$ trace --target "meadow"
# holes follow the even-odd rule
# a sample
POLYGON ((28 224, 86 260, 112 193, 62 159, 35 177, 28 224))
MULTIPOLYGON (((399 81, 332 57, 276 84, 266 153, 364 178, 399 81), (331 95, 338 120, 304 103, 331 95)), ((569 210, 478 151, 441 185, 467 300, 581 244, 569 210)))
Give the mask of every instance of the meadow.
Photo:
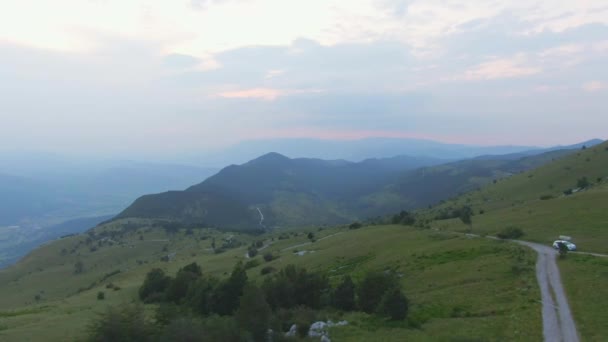
MULTIPOLYGON (((328 318, 342 318, 351 322, 348 326, 331 328, 332 339, 339 341, 357 341, 374 339, 400 341, 405 339, 454 341, 467 338, 482 340, 539 340, 541 333, 540 306, 533 268, 535 257, 532 251, 509 243, 479 239, 469 239, 456 234, 414 229, 402 226, 371 226, 353 230, 344 227, 275 233, 256 237, 205 230, 168 234, 161 230, 148 228, 144 226, 121 237, 121 243, 99 247, 93 252, 84 245, 85 235, 66 238, 38 249, 17 265, 0 273, 0 292, 12 294, 0 298, 1 313, 0 338, 8 340, 77 340, 85 337, 87 324, 108 307, 137 301, 137 291, 148 271, 154 267, 159 267, 172 274, 185 264, 195 261, 201 265, 204 273, 224 277, 239 260, 249 261, 245 256, 248 246, 255 240, 263 240, 267 247, 256 256, 260 264, 247 272, 251 280, 262 281, 261 268, 267 266, 280 268, 291 263, 328 274, 330 280, 339 281, 343 275, 350 274, 356 280, 369 270, 389 270, 399 274, 404 291, 411 303, 409 318, 402 322, 389 322, 382 318, 361 313, 329 314, 328 318), (219 254, 212 253, 211 244, 228 238, 241 240, 244 244, 219 254), (80 274, 74 274, 74 262, 82 261, 85 270, 80 274), (266 263, 260 254, 271 252, 278 258, 266 263), (61 252, 80 245, 73 254, 61 252), (105 300, 97 300, 99 290, 105 293, 105 300), (169 262, 159 260, 166 255, 173 255, 169 262), (307 236, 311 231, 315 237, 312 243, 307 236)), ((155 305, 147 305, 151 314, 155 305)), ((101 229, 116 229, 110 226, 101 229)))

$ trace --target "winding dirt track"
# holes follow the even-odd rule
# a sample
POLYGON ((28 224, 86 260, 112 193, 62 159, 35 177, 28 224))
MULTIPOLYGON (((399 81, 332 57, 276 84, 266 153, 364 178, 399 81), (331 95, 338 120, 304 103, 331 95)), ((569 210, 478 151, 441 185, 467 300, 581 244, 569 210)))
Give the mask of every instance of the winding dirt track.
POLYGON ((559 271, 556 261, 557 252, 550 247, 535 243, 524 241, 514 241, 520 244, 527 246, 535 250, 538 255, 536 266, 537 281, 541 290, 543 326, 543 334, 545 342, 578 342, 579 339, 576 327, 561 280, 559 271))

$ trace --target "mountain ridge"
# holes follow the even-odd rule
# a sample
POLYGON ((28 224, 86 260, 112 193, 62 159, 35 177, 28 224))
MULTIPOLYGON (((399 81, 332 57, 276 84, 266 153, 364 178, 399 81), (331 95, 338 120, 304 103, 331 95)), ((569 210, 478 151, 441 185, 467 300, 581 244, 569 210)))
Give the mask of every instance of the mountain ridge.
POLYGON ((440 160, 403 156, 380 159, 367 159, 361 162, 338 160, 329 161, 313 158, 289 158, 277 152, 270 152, 241 165, 230 165, 204 181, 189 187, 185 191, 143 196, 115 218, 139 217, 202 223, 217 227, 247 229, 258 229, 259 210, 263 213, 266 226, 272 227, 309 226, 328 224, 341 224, 372 217, 385 215, 398 210, 421 208, 477 188, 492 181, 534 168, 571 153, 574 149, 560 149, 517 158, 509 155, 503 158, 470 159, 442 164, 440 160), (212 204, 214 195, 223 196, 219 201, 230 207, 231 218, 222 218, 214 212, 226 210, 212 204), (173 199, 163 207, 163 199, 173 199))

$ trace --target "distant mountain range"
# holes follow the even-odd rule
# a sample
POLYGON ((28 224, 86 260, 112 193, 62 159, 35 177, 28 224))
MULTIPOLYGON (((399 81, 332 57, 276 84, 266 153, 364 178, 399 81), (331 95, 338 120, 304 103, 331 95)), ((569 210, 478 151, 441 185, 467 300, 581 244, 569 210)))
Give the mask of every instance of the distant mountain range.
POLYGON ((330 160, 340 159, 357 162, 372 158, 388 158, 401 155, 449 160, 459 160, 484 155, 516 153, 540 149, 538 147, 528 146, 480 146, 444 143, 430 140, 398 138, 370 138, 354 140, 329 140, 315 139, 289 138, 287 139, 272 139, 245 141, 214 153, 206 153, 188 156, 184 160, 216 166, 223 166, 236 163, 240 164, 253 159, 270 151, 276 152, 292 158, 314 158, 330 160))
POLYGON ((141 197, 120 214, 116 218, 139 217, 200 224, 222 228, 257 229, 264 227, 306 226, 343 223, 374 216, 392 213, 402 209, 411 209, 429 205, 473 189, 493 180, 534 168, 570 153, 584 144, 591 146, 597 142, 592 141, 571 146, 533 151, 527 150, 502 156, 488 156, 448 163, 440 159, 402 156, 391 158, 368 159, 360 162, 306 158, 291 159, 278 153, 269 153, 241 165, 231 165, 208 179, 183 191, 174 191, 141 197))
POLYGON ((341 159, 356 162, 374 158, 388 158, 403 155, 452 161, 466 159, 481 156, 504 155, 508 154, 524 156, 536 154, 553 150, 579 147, 583 145, 592 146, 603 141, 595 139, 573 145, 544 148, 539 147, 510 145, 504 146, 482 146, 444 143, 430 140, 395 138, 371 138, 355 140, 333 140, 289 138, 287 139, 272 139, 245 141, 213 153, 198 153, 194 155, 182 156, 183 161, 203 165, 221 167, 232 164, 242 164, 268 152, 273 151, 292 158, 313 158, 329 160, 341 159))

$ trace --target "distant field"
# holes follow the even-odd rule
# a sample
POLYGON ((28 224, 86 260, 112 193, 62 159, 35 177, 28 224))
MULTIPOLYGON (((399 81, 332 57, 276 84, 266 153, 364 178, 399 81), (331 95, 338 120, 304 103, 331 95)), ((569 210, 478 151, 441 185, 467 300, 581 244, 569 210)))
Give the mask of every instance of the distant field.
MULTIPOLYGON (((292 263, 328 273, 333 281, 338 281, 343 274, 350 274, 356 279, 371 269, 390 270, 401 274, 403 287, 412 304, 409 322, 390 323, 379 318, 357 313, 345 315, 350 325, 331 330, 333 340, 340 341, 382 340, 386 341, 421 340, 449 341, 467 338, 482 340, 524 340, 537 341, 542 338, 539 297, 533 269, 535 257, 532 251, 512 244, 476 239, 469 239, 456 235, 396 226, 378 226, 352 230, 337 228, 311 231, 316 235, 317 242, 308 244, 307 231, 282 233, 286 238, 279 240, 278 234, 261 236, 269 246, 264 252, 271 251, 281 257, 266 264, 258 255, 262 265, 249 270, 250 279, 261 279, 260 269, 267 264, 279 268, 292 263), (296 251, 308 251, 303 256, 295 255, 296 251)), ((192 236, 182 232, 169 236, 157 229, 141 233, 135 231, 121 238, 124 245, 103 246, 92 252, 82 244, 72 255, 69 251, 87 236, 70 237, 37 250, 17 265, 0 273, 0 293, 9 294, 0 296, 0 339, 62 341, 81 338, 87 323, 106 307, 135 300, 137 290, 146 272, 153 267, 161 267, 171 273, 192 260, 201 264, 204 272, 222 276, 231 269, 234 263, 245 258, 247 245, 214 255, 209 249, 214 237, 217 243, 232 234, 195 230, 192 236), (74 264, 78 259, 83 261, 86 271, 79 275, 73 274, 74 264), (175 252, 175 258, 169 262, 160 262, 160 256, 175 252), (104 288, 110 282, 120 287, 119 292, 104 288), (102 301, 95 299, 98 291, 106 292, 106 299, 102 301), (101 280, 116 269, 121 272, 101 280), (67 255, 61 255, 64 248, 68 251, 67 255), (78 288, 89 288, 79 293, 78 288), (35 295, 41 296, 37 303, 35 295)), ((235 234, 234 238, 249 244, 253 237, 235 234)))

